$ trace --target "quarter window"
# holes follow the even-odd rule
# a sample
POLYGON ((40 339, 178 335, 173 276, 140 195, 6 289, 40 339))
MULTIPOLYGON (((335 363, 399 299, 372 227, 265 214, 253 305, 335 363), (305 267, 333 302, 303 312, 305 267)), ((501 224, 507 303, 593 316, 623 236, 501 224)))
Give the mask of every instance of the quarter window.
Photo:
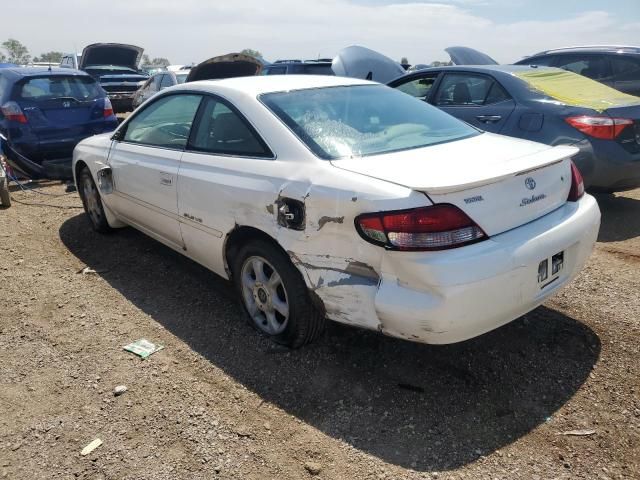
POLYGON ((256 157, 269 157, 273 156, 266 145, 244 119, 235 111, 221 101, 213 98, 207 98, 197 127, 189 148, 196 150, 209 153, 256 157))
POLYGON ((613 71, 616 78, 615 79, 619 81, 623 81, 640 80, 640 59, 624 57, 620 57, 618 58, 612 58, 613 71))
POLYGON ((201 100, 200 95, 187 94, 166 96, 154 102, 132 118, 126 126, 123 141, 166 148, 183 149, 186 145, 194 118, 201 100))
POLYGON ((439 89, 436 100, 436 104, 440 106, 476 106, 493 104, 506 100, 510 98, 504 89, 494 80, 490 77, 484 75, 462 74, 446 74, 439 89))

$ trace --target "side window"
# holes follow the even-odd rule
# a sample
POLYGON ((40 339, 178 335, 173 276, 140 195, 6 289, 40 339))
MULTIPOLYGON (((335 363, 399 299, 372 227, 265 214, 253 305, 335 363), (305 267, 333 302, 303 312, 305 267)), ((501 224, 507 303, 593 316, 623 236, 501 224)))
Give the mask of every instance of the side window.
POLYGON ((636 81, 640 80, 640 59, 625 57, 614 57, 611 59, 615 80, 620 81, 636 81))
POLYGON ((249 125, 239 114, 221 101, 208 97, 202 111, 202 115, 197 126, 189 147, 194 150, 212 153, 254 157, 269 157, 273 156, 266 145, 249 125))
POLYGON ((266 75, 275 75, 286 74, 287 70, 286 71, 286 66, 279 66, 277 67, 268 67, 266 70, 266 75))
POLYGON ((190 94, 179 94, 166 96, 154 102, 132 118, 126 126, 123 141, 128 142, 167 148, 182 149, 186 146, 194 118, 201 100, 201 96, 190 94))
POLYGON ((157 74, 152 77, 154 90, 159 91, 160 89, 160 85, 163 75, 162 75, 157 74))
POLYGON ((411 80, 396 87, 395 88, 405 93, 413 96, 422 100, 426 100, 427 96, 428 96, 431 89, 437 78, 437 75, 432 75, 411 80))
MULTIPOLYGON (((8 84, 8 81, 4 76, 0 75, 0 102, 3 97, 4 99, 4 94, 8 84)), ((1 115, 1 111, 0 109, 0 113, 1 115)))
POLYGON ((171 76, 168 74, 163 74, 160 83, 160 88, 164 88, 172 86, 173 84, 171 76))
POLYGON ((443 106, 478 106, 491 104, 506 100, 510 98, 501 86, 490 77, 484 75, 468 74, 446 74, 440 85, 436 100, 436 105, 443 106))
POLYGON ((599 55, 565 55, 559 56, 554 66, 585 76, 592 79, 599 80, 605 79, 611 76, 609 63, 606 57, 599 55))
POLYGON ((552 55, 548 55, 546 56, 534 57, 527 59, 517 63, 520 64, 532 65, 543 66, 552 66, 556 57, 552 55))

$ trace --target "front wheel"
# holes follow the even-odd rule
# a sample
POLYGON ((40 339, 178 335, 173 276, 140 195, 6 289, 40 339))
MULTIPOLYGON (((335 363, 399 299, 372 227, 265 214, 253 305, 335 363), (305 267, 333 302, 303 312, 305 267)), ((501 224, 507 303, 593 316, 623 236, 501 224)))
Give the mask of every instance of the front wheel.
POLYGON ((233 275, 236 288, 240 295, 242 304, 251 324, 266 336, 278 343, 295 348, 311 342, 321 334, 324 328, 325 318, 312 303, 307 287, 299 272, 284 253, 267 241, 257 240, 244 245, 239 251, 233 266, 233 275))
POLYGON ((80 194, 85 212, 89 219, 92 227, 96 231, 102 233, 107 233, 113 231, 107 221, 101 197, 90 172, 88 168, 84 167, 81 171, 78 177, 78 190, 80 194))

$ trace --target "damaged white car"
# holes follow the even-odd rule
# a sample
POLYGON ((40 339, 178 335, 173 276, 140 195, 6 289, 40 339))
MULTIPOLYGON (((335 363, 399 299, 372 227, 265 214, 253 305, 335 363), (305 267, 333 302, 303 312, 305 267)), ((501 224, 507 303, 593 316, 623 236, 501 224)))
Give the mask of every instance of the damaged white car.
POLYGON ((251 323, 275 341, 297 348, 319 336, 327 319, 414 341, 441 344, 462 341, 492 330, 534 309, 573 278, 589 258, 599 230, 600 212, 594 199, 584 193, 580 175, 570 160, 577 148, 549 146, 482 132, 419 100, 388 87, 363 80, 324 76, 260 76, 185 84, 166 89, 136 111, 113 134, 95 136, 80 143, 74 153, 74 175, 92 227, 101 232, 126 225, 134 227, 234 282, 251 323))

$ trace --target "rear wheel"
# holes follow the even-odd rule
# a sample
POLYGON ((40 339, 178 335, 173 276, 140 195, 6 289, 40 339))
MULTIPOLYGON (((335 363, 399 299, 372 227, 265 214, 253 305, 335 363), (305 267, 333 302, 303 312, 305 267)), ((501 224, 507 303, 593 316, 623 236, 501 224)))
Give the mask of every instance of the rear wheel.
POLYGON ((83 203, 84 209, 94 230, 101 233, 107 233, 113 231, 107 221, 102 202, 99 192, 88 168, 84 167, 81 171, 78 177, 78 189, 83 203))
POLYGON ((240 248, 233 267, 234 282, 241 299, 242 304, 251 324, 266 336, 278 343, 295 348, 311 342, 322 333, 325 321, 324 317, 312 303, 307 287, 299 272, 284 253, 267 241, 254 240, 240 248))
POLYGON ((7 177, 2 176, 4 177, 0 177, 0 201, 3 207, 11 207, 11 199, 8 186, 8 181, 7 177))

